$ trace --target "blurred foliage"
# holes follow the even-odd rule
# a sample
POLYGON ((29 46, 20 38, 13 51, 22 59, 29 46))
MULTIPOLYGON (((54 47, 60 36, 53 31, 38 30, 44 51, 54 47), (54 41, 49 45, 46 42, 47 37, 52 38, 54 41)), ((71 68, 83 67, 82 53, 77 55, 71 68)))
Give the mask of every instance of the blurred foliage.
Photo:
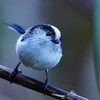
POLYGON ((94 27, 95 27, 94 31, 95 29, 94 34, 94 47, 95 53, 94 51, 95 61, 95 65, 96 75, 98 87, 99 92, 100 94, 100 0, 96 0, 96 4, 95 2, 96 6, 95 5, 94 19, 94 27))

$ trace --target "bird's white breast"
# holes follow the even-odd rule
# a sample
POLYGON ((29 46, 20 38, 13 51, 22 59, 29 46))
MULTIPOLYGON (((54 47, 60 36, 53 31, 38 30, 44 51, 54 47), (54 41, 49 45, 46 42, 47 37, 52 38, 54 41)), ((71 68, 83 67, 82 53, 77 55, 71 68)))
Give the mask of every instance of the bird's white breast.
POLYGON ((60 44, 58 45, 54 45, 52 49, 52 46, 49 46, 49 47, 41 43, 42 44, 40 44, 33 40, 29 42, 25 41, 21 42, 22 37, 21 35, 17 42, 16 47, 16 52, 23 64, 28 67, 31 67, 37 70, 42 70, 49 69, 57 65, 60 60, 62 56, 61 47, 60 49, 60 44))

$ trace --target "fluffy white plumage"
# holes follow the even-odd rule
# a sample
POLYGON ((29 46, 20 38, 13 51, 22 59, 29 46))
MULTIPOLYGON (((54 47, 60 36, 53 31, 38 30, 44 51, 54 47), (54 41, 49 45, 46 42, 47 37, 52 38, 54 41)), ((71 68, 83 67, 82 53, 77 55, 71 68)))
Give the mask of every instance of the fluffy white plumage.
POLYGON ((11 83, 12 76, 13 76, 21 71, 18 71, 18 67, 21 63, 22 62, 25 66, 30 67, 34 68, 32 69, 41 70, 45 70, 46 74, 46 78, 45 83, 43 87, 44 92, 45 91, 49 83, 48 76, 48 69, 49 69, 57 65, 59 62, 62 56, 61 39, 61 34, 59 30, 54 26, 53 25, 45 24, 37 25, 26 30, 22 27, 16 24, 11 24, 5 23, 8 27, 9 28, 14 30, 20 33, 21 35, 17 41, 16 46, 16 52, 21 62, 19 62, 17 66, 16 66, 12 72, 9 77, 10 77, 10 81, 11 83))
MULTIPOLYGON (((34 28, 32 27, 26 30, 25 34, 22 34, 17 41, 16 48, 16 52, 19 57, 19 58, 24 65, 28 67, 32 67, 33 69, 40 70, 44 70, 49 69, 57 65, 61 58, 62 57, 61 42, 57 43, 55 43, 52 41, 53 39, 56 40, 60 40, 61 36, 61 34, 59 30, 55 27, 50 25, 50 26, 54 31, 54 35, 52 32, 49 34, 53 34, 50 36, 46 36, 46 32, 49 30, 45 30, 40 27, 37 27, 32 30, 30 29, 34 28), (30 31, 31 30, 31 34, 30 31), (53 35, 55 36, 52 36, 53 35)), ((50 33, 50 30, 49 31, 50 33)))

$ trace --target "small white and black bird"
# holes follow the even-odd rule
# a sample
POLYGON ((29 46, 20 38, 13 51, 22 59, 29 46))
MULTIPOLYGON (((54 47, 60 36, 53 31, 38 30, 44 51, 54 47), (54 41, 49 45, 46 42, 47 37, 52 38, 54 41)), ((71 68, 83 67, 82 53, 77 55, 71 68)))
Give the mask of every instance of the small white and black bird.
POLYGON ((20 26, 16 24, 11 24, 5 23, 9 28, 14 30, 20 33, 21 35, 18 39, 16 45, 16 52, 20 60, 20 61, 14 70, 11 74, 10 77, 11 77, 15 74, 19 72, 18 69, 19 64, 20 66, 21 61, 25 66, 30 67, 36 70, 41 70, 39 71, 44 70, 46 73, 46 78, 44 86, 44 90, 46 89, 49 83, 48 80, 48 70, 53 67, 57 65, 59 62, 62 56, 61 39, 61 34, 59 30, 59 29, 52 25, 46 24, 44 24, 33 26, 27 29, 27 30, 20 26))

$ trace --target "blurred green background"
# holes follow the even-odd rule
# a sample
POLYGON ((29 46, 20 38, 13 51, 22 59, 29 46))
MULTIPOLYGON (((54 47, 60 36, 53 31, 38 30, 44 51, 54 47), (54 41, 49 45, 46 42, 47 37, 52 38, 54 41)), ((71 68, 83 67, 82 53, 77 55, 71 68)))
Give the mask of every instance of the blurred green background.
MULTIPOLYGON (((26 28, 28 28, 35 25, 44 23, 48 23, 53 25, 59 28, 62 34, 62 40, 63 56, 60 62, 56 67, 52 68, 49 72, 50 84, 68 91, 74 90, 76 93, 91 100, 98 100, 100 99, 98 94, 96 82, 94 66, 93 51, 93 38, 94 29, 93 18, 94 4, 94 0, 0 0, 0 64, 13 68, 15 67, 19 60, 15 52, 15 47, 16 41, 19 36, 19 34, 9 29, 3 24, 4 22, 11 23, 15 23, 21 25, 26 28)), ((55 100, 55 99, 25 88, 17 85, 15 84, 11 84, 7 81, 0 79, 0 100, 55 100)), ((45 78, 45 73, 43 72, 36 71, 30 68, 27 68, 22 65, 18 68, 23 71, 23 73, 31 77, 35 78, 44 82, 45 78)))

